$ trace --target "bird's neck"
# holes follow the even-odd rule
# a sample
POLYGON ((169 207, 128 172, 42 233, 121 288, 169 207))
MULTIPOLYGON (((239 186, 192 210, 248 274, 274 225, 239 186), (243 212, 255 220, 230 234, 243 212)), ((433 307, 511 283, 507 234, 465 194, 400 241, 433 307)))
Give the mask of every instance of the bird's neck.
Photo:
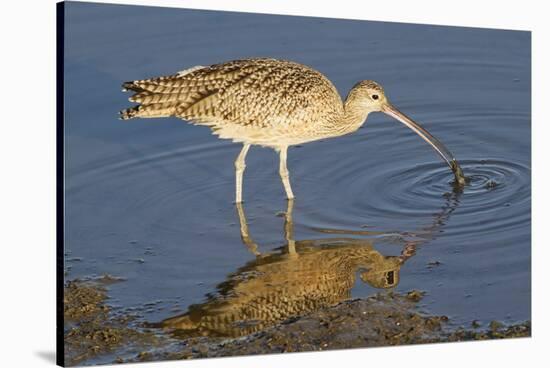
POLYGON ((339 129, 344 134, 352 133, 353 132, 360 128, 367 118, 369 111, 360 105, 356 100, 348 98, 343 104, 343 111, 338 123, 339 129))
POLYGON ((358 101, 352 98, 348 97, 338 110, 335 110, 335 114, 321 125, 316 127, 316 133, 320 139, 323 138, 340 136, 352 133, 359 129, 366 119, 370 111, 367 110, 358 103, 358 101))

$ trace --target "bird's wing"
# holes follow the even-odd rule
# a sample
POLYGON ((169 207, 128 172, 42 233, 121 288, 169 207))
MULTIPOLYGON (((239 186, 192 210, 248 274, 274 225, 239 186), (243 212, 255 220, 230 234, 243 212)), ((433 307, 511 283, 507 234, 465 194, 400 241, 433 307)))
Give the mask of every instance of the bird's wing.
POLYGON ((173 109, 171 114, 193 122, 219 124, 230 123, 242 125, 264 125, 298 121, 303 121, 305 117, 321 110, 334 108, 331 104, 342 102, 334 86, 320 73, 300 64, 272 59, 245 59, 204 67, 193 67, 174 75, 125 83, 123 87, 137 92, 129 100, 141 104, 146 111, 148 106, 173 109), (315 97, 329 96, 326 104, 311 101, 315 97))
POLYGON ((256 71, 258 67, 254 62, 243 60, 209 66, 208 67, 196 66, 171 75, 132 81, 123 83, 123 89, 136 92, 128 99, 140 105, 127 110, 128 118, 136 116, 142 117, 151 116, 167 116, 174 115, 184 118, 190 117, 184 112, 193 105, 197 105, 192 111, 198 119, 202 117, 204 109, 209 111, 209 103, 214 102, 209 97, 219 93, 229 86, 234 84, 256 71))
POLYGON ((306 95, 307 89, 312 87, 308 82, 308 74, 313 72, 298 64, 261 59, 232 62, 213 67, 209 73, 196 77, 216 80, 218 84, 191 103, 178 107, 176 115, 189 120, 202 122, 227 123, 262 126, 280 123, 286 121, 296 120, 298 114, 307 110, 311 102, 306 95))

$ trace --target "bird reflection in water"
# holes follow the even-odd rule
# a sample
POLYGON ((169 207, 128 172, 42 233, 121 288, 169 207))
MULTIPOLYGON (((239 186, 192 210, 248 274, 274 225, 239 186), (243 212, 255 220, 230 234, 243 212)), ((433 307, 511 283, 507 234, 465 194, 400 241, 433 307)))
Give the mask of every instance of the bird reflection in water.
POLYGON ((382 289, 392 288, 399 283, 400 268, 415 252, 416 246, 428 240, 436 228, 442 225, 459 202, 448 197, 447 205, 440 214, 435 215, 434 223, 417 234, 403 234, 401 253, 396 256, 383 255, 373 247, 373 237, 384 237, 382 232, 365 231, 319 230, 326 233, 361 235, 372 238, 361 239, 346 237, 325 238, 310 240, 294 240, 292 215, 294 202, 289 199, 285 219, 285 229, 286 245, 269 253, 260 253, 257 245, 251 238, 242 204, 237 204, 243 242, 256 258, 228 276, 226 280, 217 286, 217 293, 208 295, 206 301, 200 304, 191 305, 186 313, 150 325, 168 330, 176 337, 186 338, 199 336, 222 337, 239 337, 259 331, 290 318, 307 314, 325 307, 329 307, 351 298, 351 291, 358 273, 362 281, 375 288, 382 289))

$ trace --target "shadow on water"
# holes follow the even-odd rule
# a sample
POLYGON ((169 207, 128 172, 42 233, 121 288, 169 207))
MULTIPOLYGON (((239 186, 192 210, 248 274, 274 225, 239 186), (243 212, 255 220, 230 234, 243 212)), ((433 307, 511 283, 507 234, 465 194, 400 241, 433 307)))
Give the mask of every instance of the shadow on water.
POLYGON ((445 225, 449 217, 458 206, 461 192, 459 189, 446 197, 446 202, 439 213, 434 214, 433 223, 415 232, 385 234, 377 231, 355 231, 324 229, 315 229, 320 232, 347 235, 361 235, 362 239, 343 237, 298 240, 294 240, 293 209, 294 201, 290 199, 284 216, 284 227, 285 245, 267 253, 262 253, 250 234, 243 205, 237 203, 237 211, 240 222, 241 238, 247 249, 257 257, 227 276, 226 280, 218 285, 215 293, 207 294, 205 303, 191 305, 186 313, 165 319, 157 323, 145 323, 146 327, 166 329, 176 338, 186 338, 199 336, 222 337, 238 337, 257 332, 281 322, 351 299, 351 292, 357 273, 363 282, 376 289, 392 289, 400 282, 400 270, 403 264, 415 254, 418 246, 434 239, 439 228, 445 225), (395 237, 399 237, 402 248, 398 256, 386 255, 375 249, 376 238, 395 237))

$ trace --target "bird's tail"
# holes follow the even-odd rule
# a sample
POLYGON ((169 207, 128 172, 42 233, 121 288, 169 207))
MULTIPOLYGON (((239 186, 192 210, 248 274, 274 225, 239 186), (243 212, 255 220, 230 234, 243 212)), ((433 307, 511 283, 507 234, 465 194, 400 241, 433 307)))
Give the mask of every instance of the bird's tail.
POLYGON ((166 117, 174 115, 176 110, 177 104, 173 94, 168 94, 164 93, 163 88, 153 83, 154 79, 148 80, 131 81, 123 83, 122 88, 122 92, 131 91, 135 92, 129 99, 129 101, 138 103, 138 105, 124 109, 119 112, 119 118, 122 120, 128 120, 136 117, 145 118, 149 118, 166 117))
POLYGON ((173 317, 166 319, 159 323, 160 327, 167 328, 183 330, 192 330, 198 327, 196 323, 192 321, 189 315, 185 314, 180 316, 173 317))

